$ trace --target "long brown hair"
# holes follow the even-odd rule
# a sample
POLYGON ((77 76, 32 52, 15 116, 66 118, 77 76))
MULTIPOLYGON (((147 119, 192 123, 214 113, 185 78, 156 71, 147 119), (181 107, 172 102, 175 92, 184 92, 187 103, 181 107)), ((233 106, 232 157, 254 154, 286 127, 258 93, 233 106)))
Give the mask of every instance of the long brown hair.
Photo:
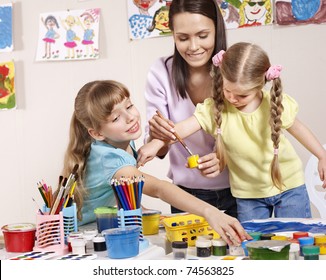
MULTIPOLYGON (((231 46, 224 55, 220 66, 216 68, 213 64, 211 73, 214 77, 213 88, 213 97, 215 105, 215 121, 218 129, 221 129, 222 117, 222 112, 224 109, 223 77, 231 83, 237 83, 243 85, 243 88, 249 90, 257 90, 261 91, 267 82, 266 77, 266 71, 270 68, 271 64, 269 59, 267 53, 258 46, 250 43, 241 42, 231 46)), ((273 143, 274 151, 279 149, 282 122, 281 117, 283 111, 282 100, 282 85, 280 77, 272 80, 272 85, 270 90, 271 102, 270 115, 271 137, 273 143)), ((278 154, 274 152, 274 156, 271 165, 271 177, 274 185, 281 190, 282 188, 282 177, 279 167, 278 154)), ((217 134, 217 155, 220 160, 220 166, 222 170, 225 166, 226 160, 224 144, 220 134, 217 134)))
POLYGON ((74 112, 71 119, 69 141, 64 160, 64 165, 62 173, 64 177, 68 177, 75 164, 79 165, 77 186, 74 195, 74 199, 77 205, 78 213, 78 218, 81 219, 81 209, 83 205, 84 198, 87 194, 87 189, 84 184, 84 180, 86 171, 86 165, 93 139, 88 132, 89 127, 99 132, 102 124, 106 122, 108 117, 112 111, 114 106, 130 96, 128 89, 121 83, 111 80, 100 80, 87 83, 80 89, 75 99, 74 112))

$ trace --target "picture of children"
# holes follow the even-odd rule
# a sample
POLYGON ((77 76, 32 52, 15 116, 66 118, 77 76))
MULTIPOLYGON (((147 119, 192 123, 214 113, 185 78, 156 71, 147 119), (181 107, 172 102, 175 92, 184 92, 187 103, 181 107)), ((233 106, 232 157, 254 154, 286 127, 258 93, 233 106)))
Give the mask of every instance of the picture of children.
POLYGON ((60 36, 58 32, 56 32, 54 28, 56 27, 58 30, 59 26, 59 25, 56 19, 53 15, 48 15, 45 20, 42 17, 41 20, 46 28, 48 30, 47 31, 43 40, 45 43, 45 53, 43 57, 48 59, 51 58, 51 44, 54 44, 56 41, 60 36))

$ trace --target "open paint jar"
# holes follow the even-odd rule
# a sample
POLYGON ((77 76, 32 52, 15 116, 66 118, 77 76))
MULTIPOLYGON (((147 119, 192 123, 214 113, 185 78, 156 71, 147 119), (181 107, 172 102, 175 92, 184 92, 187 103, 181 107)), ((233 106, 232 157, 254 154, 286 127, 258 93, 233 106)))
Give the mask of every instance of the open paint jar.
POLYGON ((246 243, 247 251, 248 249, 249 259, 252 260, 288 260, 289 258, 290 242, 286 241, 276 240, 258 240, 260 241, 255 241, 246 243))
POLYGON ((109 258, 117 259, 128 258, 135 256, 139 254, 139 238, 141 227, 139 226, 129 226, 121 228, 115 228, 109 229, 102 231, 106 241, 106 245, 109 258))
POLYGON ((155 210, 147 210, 142 212, 142 231, 144 235, 153 235, 158 233, 159 229, 160 217, 161 211, 155 210))
POLYGON ((187 158, 189 168, 196 168, 198 166, 198 162, 199 156, 198 154, 194 154, 196 155, 192 155, 187 158))
POLYGON ((15 223, 17 224, 12 224, 6 225, 2 227, 2 231, 4 236, 5 247, 7 252, 25 252, 32 251, 34 246, 35 240, 36 227, 34 224, 28 223, 15 223))
POLYGON ((110 206, 108 207, 99 207, 94 210, 96 217, 97 228, 99 233, 106 229, 114 228, 118 227, 118 222, 117 213, 118 209, 116 207, 110 206))

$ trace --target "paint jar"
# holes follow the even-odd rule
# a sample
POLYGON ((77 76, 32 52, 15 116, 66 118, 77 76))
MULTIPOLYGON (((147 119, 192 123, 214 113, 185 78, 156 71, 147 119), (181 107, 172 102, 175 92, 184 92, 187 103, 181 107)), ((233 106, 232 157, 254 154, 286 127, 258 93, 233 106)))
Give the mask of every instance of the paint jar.
POLYGON ((303 256, 303 253, 302 248, 305 246, 314 245, 314 238, 310 236, 306 237, 302 237, 298 238, 299 243, 300 247, 300 256, 303 256))
POLYGON ((211 253, 212 241, 207 239, 197 239, 195 243, 196 249, 197 257, 207 257, 211 256, 211 253))
POLYGON ((213 239, 212 242, 212 254, 215 256, 222 256, 226 255, 227 251, 227 243, 221 238, 217 239, 213 239))
POLYGON ((142 212, 142 231, 144 235, 151 235, 158 234, 159 230, 160 217, 161 211, 155 210, 146 210, 142 212))
POLYGON ((248 251, 250 260, 288 260, 289 258, 290 242, 286 241, 274 240, 260 240, 258 241, 248 242, 246 246, 248 251))
POLYGON ((253 239, 254 240, 260 240, 260 238, 262 234, 261 232, 250 232, 248 233, 253 239))
POLYGON ((239 245, 229 245, 229 254, 233 256, 243 256, 245 254, 243 248, 241 244, 239 245))
POLYGON ((261 234, 260 239, 263 240, 271 240, 272 237, 276 235, 273 233, 263 233, 265 234, 261 234))
POLYGON ((83 233, 81 232, 73 232, 69 233, 69 234, 67 238, 68 252, 72 252, 72 250, 71 241, 74 239, 78 239, 76 238, 82 239, 83 237, 83 233))
POLYGON ((84 239, 86 243, 86 251, 92 250, 94 246, 93 245, 93 239, 98 233, 97 229, 94 229, 90 230, 85 230, 83 234, 84 239))
POLYGON ((304 232, 298 231, 300 232, 294 232, 293 234, 293 238, 296 239, 303 237, 308 237, 309 236, 308 232, 304 232))
POLYGON ((299 260, 300 258, 300 245, 297 243, 291 243, 290 246, 289 256, 289 260, 299 260))
POLYGON ((107 229, 101 232, 105 237, 108 256, 110 258, 117 259, 128 258, 133 257, 139 254, 139 239, 141 228, 140 226, 126 226, 126 227, 107 229))
POLYGON ((72 253, 75 254, 79 255, 83 255, 86 254, 86 241, 82 238, 76 238, 72 240, 71 241, 72 253))
POLYGON ((184 259, 186 259, 187 253, 188 243, 183 241, 173 241, 172 244, 173 258, 177 260, 184 259))
POLYGON ((98 232, 101 233, 103 230, 113 228, 117 228, 118 226, 118 222, 117 213, 118 209, 117 208, 112 206, 107 206, 109 207, 99 207, 94 210, 94 212, 96 216, 96 220, 98 232))
POLYGON ((318 245, 320 249, 320 255, 326 255, 326 235, 317 235, 315 236, 314 237, 314 243, 317 247, 318 245))
POLYGON ((1 228, 3 233, 5 246, 7 252, 25 252, 32 251, 35 243, 36 228, 35 224, 25 223, 18 223, 6 225, 1 228))
POLYGON ((320 250, 319 246, 311 245, 307 245, 309 246, 303 246, 302 249, 303 254, 304 258, 304 260, 319 260, 319 256, 320 250))
POLYGON ((93 241, 94 252, 95 251, 105 251, 106 249, 106 244, 104 236, 100 235, 98 235, 94 237, 92 241, 93 241))
POLYGON ((194 154, 196 155, 192 155, 187 158, 189 168, 196 168, 198 166, 198 162, 199 156, 198 154, 194 154))

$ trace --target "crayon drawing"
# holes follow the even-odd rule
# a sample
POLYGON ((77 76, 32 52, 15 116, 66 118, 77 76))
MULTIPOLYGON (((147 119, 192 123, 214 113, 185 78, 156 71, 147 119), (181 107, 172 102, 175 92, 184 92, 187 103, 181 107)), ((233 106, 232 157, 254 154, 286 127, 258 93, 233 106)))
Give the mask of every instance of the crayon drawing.
POLYGON ((128 16, 130 36, 131 40, 148 38, 164 36, 172 34, 168 26, 169 22, 168 15, 169 11, 169 7, 172 1, 173 0, 128 0, 128 16))
POLYGON ((14 62, 7 62, 5 63, 0 63, 0 110, 12 109, 16 107, 14 78, 15 74, 14 62))
POLYGON ((37 52, 36 57, 36 61, 82 60, 89 59, 95 59, 99 58, 99 31, 100 9, 94 8, 95 9, 75 10, 47 13, 40 14, 39 25, 39 35, 37 52))
POLYGON ((305 24, 318 24, 326 22, 326 0, 284 0, 280 1, 276 0, 275 5, 276 23, 280 25, 287 25, 294 24, 292 25, 305 24))
POLYGON ((0 52, 9 52, 13 50, 12 29, 12 4, 10 3, 11 4, 0 5, 0 52))

